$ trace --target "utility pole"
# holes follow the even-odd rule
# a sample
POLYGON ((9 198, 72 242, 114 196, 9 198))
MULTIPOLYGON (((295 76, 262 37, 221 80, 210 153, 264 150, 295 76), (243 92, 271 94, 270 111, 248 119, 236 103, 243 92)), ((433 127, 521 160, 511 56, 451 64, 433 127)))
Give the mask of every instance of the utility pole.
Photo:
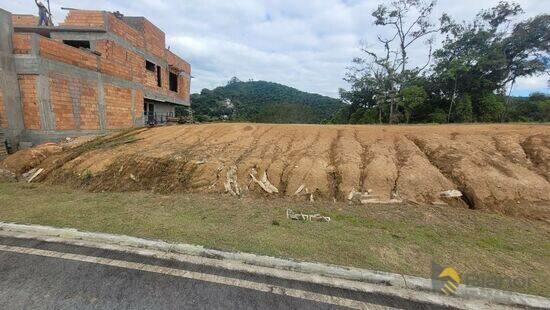
POLYGON ((49 26, 53 26, 53 22, 52 17, 50 6, 50 0, 46 0, 47 2, 47 6, 49 17, 49 26))

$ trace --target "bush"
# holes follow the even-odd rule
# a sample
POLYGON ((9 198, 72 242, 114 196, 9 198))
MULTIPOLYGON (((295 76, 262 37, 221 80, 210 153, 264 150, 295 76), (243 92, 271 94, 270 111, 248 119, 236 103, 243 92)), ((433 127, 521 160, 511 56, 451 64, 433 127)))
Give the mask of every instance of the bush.
POLYGON ((493 94, 488 94, 483 96, 478 104, 478 120, 482 122, 496 122, 500 121, 501 116, 504 111, 504 104, 501 97, 497 97, 497 95, 493 94))
POLYGON ((209 121, 208 117, 204 115, 195 115, 195 120, 199 122, 205 122, 209 121))
POLYGON ((429 115, 429 122, 434 123, 439 123, 439 124, 448 122, 447 121, 447 114, 442 110, 439 109, 434 112, 430 114, 429 115))
POLYGON ((471 97, 467 94, 460 98, 457 102, 457 103, 454 114, 454 121, 459 122, 472 122, 473 118, 473 113, 472 102, 471 97))

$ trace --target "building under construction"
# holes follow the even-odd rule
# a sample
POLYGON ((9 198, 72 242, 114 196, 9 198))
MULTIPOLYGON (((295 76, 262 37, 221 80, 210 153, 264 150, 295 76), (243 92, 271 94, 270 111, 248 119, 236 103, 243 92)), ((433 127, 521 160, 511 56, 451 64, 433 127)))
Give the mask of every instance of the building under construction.
POLYGON ((38 17, 30 15, 15 15, 0 8, 0 139, 5 139, 14 150, 22 142, 38 143, 73 136, 104 133, 115 130, 142 125, 149 119, 161 120, 166 117, 174 116, 176 106, 189 106, 191 69, 189 64, 166 48, 165 33, 144 17, 131 17, 104 11, 95 11, 70 9, 63 23, 56 26, 38 26, 38 17))

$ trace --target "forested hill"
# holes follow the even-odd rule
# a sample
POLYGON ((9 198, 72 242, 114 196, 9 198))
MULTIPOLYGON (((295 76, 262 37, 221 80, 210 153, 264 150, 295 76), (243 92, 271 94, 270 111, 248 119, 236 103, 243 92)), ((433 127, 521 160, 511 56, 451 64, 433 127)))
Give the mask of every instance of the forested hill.
POLYGON ((203 89, 201 93, 191 95, 191 102, 195 118, 200 121, 227 119, 239 121, 274 123, 321 123, 330 119, 334 113, 344 106, 340 100, 316 94, 303 92, 291 87, 275 83, 263 81, 255 81, 243 82, 234 78, 225 86, 216 88, 212 90, 203 89))

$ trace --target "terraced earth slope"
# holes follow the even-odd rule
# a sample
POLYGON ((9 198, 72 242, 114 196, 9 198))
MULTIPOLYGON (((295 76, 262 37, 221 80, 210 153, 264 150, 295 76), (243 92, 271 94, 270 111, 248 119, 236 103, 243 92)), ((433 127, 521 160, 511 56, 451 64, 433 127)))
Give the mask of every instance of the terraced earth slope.
POLYGON ((226 124, 208 124, 135 129, 97 139, 75 147, 59 147, 53 150, 51 145, 17 153, 9 157, 2 163, 3 167, 20 174, 31 168, 37 167, 45 169, 35 180, 44 182, 67 183, 97 191, 107 190, 122 191, 149 190, 167 193, 178 191, 230 193, 234 195, 260 195, 274 198, 284 196, 306 201, 325 200, 349 200, 357 204, 393 203, 434 204, 488 210, 550 221, 550 125, 437 125, 393 126, 226 124), (463 197, 446 197, 442 192, 458 190, 463 197), (44 155, 40 148, 48 148, 44 155))

